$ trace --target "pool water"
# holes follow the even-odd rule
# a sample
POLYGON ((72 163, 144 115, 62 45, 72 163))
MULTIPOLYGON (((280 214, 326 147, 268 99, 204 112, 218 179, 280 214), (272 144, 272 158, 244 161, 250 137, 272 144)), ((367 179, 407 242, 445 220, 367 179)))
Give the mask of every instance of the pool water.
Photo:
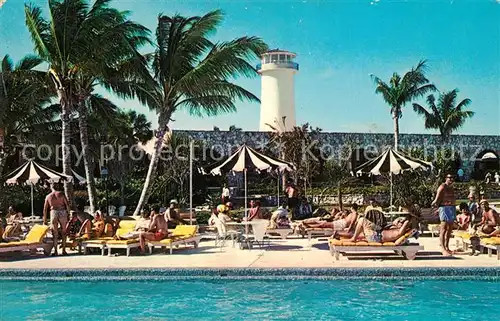
POLYGON ((371 279, 337 280, 218 280, 157 281, 103 281, 95 282, 73 281, 57 282, 43 281, 0 281, 0 320, 207 320, 405 320, 493 320, 498 317, 500 310, 500 283, 496 281, 469 281, 418 279, 380 281, 371 279))

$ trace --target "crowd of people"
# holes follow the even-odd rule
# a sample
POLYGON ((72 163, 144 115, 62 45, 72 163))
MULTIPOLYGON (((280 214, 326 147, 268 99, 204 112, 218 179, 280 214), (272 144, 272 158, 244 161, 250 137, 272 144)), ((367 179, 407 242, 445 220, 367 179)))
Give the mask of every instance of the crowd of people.
MULTIPOLYGON (((362 240, 369 242, 392 242, 411 229, 419 228, 420 211, 417 205, 404 209, 408 214, 391 222, 387 221, 382 209, 375 199, 370 199, 363 212, 359 213, 360 205, 352 204, 350 208, 341 210, 334 207, 330 213, 320 208, 313 212, 313 207, 305 197, 300 197, 297 188, 291 183, 285 188, 286 204, 271 213, 261 206, 260 200, 250 200, 248 213, 242 217, 231 214, 233 207, 229 188, 224 185, 221 197, 222 203, 214 208, 208 223, 213 226, 220 222, 224 224, 231 222, 262 220, 269 220, 268 229, 291 228, 295 233, 304 235, 305 230, 309 228, 323 228, 333 230, 333 237, 348 239, 354 242, 362 240)), ((180 224, 188 224, 179 214, 177 200, 172 200, 168 208, 153 206, 151 210, 143 209, 133 232, 116 237, 119 221, 117 217, 108 217, 104 211, 98 210, 92 215, 81 210, 71 211, 61 185, 55 182, 45 200, 43 214, 43 223, 50 225, 54 241, 61 240, 62 246, 62 255, 66 255, 66 240, 70 241, 69 248, 74 247, 78 241, 106 236, 122 239, 140 238, 140 249, 144 252, 146 241, 159 241, 169 236, 168 231, 180 224)), ((497 211, 491 207, 483 195, 478 203, 474 194, 470 194, 467 202, 462 202, 458 207, 457 216, 456 198, 453 183, 454 179, 452 175, 447 175, 444 183, 439 186, 432 204, 438 214, 440 222, 440 244, 444 255, 452 255, 449 245, 452 230, 457 229, 475 234, 480 233, 486 236, 500 236, 500 217, 497 211)), ((26 230, 22 224, 23 216, 14 206, 10 206, 6 217, 6 225, 0 234, 4 241, 17 240, 26 230)), ((55 246, 53 255, 58 255, 58 250, 55 246)))

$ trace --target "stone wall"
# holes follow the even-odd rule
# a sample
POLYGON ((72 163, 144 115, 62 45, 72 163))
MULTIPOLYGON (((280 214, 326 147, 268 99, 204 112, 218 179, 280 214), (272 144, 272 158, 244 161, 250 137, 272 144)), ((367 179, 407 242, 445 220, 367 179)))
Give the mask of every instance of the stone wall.
MULTIPOLYGON (((462 165, 466 173, 470 173, 474 166, 474 161, 487 151, 492 151, 500 155, 500 135, 453 135, 448 144, 442 144, 440 135, 422 134, 400 134, 400 149, 412 147, 424 148, 427 153, 432 153, 444 147, 448 148, 451 147, 460 153, 463 163, 462 165)), ((330 157, 338 157, 343 148, 354 145, 377 154, 389 147, 393 145, 393 134, 353 133, 346 133, 324 132, 319 134, 319 139, 317 145, 324 153, 330 157)), ((228 155, 238 146, 244 143, 257 148, 263 148, 268 144, 269 138, 269 134, 265 132, 231 131, 175 131, 186 134, 196 140, 204 142, 205 146, 213 148, 219 153, 223 155, 228 155)))

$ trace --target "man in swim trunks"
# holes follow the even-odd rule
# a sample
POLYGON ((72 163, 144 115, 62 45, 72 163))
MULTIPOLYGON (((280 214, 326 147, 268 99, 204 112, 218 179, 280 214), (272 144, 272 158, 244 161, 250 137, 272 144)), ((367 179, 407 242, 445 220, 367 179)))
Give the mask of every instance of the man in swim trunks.
MULTIPOLYGON (((140 245, 140 249, 143 254, 145 251, 145 244, 147 240, 158 241, 162 240, 168 236, 168 224, 166 218, 165 220, 165 215, 155 214, 151 219, 151 223, 148 229, 148 232, 142 232, 139 237, 140 245)), ((153 212, 155 213, 159 213, 159 207, 155 206, 153 212)))
POLYGON ((394 242, 406 232, 409 228, 409 220, 405 220, 398 228, 393 228, 385 229, 385 219, 382 212, 375 210, 371 210, 362 217, 358 219, 354 233, 349 241, 354 242, 365 240, 368 242, 384 243, 385 242, 394 242))
POLYGON ((454 222, 456 218, 456 200, 454 188, 452 187, 453 181, 453 176, 447 173, 445 181, 437 190, 436 196, 432 204, 433 207, 439 206, 438 207, 439 218, 441 222, 440 227, 440 244, 442 248, 442 254, 446 256, 452 255, 453 253, 449 248, 449 241, 451 237, 454 222))
POLYGON ((66 229, 68 221, 68 214, 70 210, 68 201, 65 195, 62 191, 62 183, 53 183, 51 186, 52 192, 46 196, 43 213, 43 224, 47 226, 47 216, 50 211, 50 225, 52 230, 54 249, 53 257, 58 255, 57 245, 58 243, 58 228, 61 227, 62 255, 67 255, 66 248, 66 229))
POLYGON ((481 208, 483 213, 481 222, 479 224, 479 230, 489 236, 495 236, 500 235, 500 217, 498 213, 494 209, 489 207, 489 202, 483 199, 480 203, 481 208))

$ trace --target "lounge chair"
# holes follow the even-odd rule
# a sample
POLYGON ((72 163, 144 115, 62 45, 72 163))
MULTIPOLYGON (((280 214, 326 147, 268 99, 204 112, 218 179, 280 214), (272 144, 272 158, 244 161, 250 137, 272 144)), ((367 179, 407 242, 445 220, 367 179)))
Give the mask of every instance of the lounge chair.
MULTIPOLYGON (((130 249, 139 247, 139 238, 134 238, 132 239, 125 239, 119 240, 115 239, 106 241, 105 246, 108 250, 108 256, 111 256, 112 249, 126 249, 126 255, 130 257, 130 249)), ((127 234, 134 232, 137 221, 135 220, 121 220, 118 228, 116 232, 115 236, 122 237, 127 234)))
MULTIPOLYGON (((105 226, 105 230, 102 235, 108 235, 106 236, 102 236, 97 238, 89 239, 89 235, 84 235, 84 237, 80 239, 84 254, 87 254, 87 249, 90 248, 97 248, 101 250, 101 255, 105 256, 106 242, 111 241, 115 238, 112 235, 112 230, 107 231, 111 227, 111 223, 106 223, 105 226)), ((80 251, 80 245, 79 247, 79 253, 80 251)))
POLYGON ((480 245, 484 248, 486 248, 490 257, 492 256, 492 251, 496 249, 497 256, 497 260, 500 260, 500 237, 492 237, 488 238, 482 239, 480 245))
POLYGON ((39 248, 43 248, 45 255, 49 255, 53 245, 52 243, 44 243, 43 241, 49 229, 49 227, 45 225, 34 225, 29 232, 24 240, 14 242, 4 243, 0 243, 0 252, 9 252, 22 251, 26 250, 35 251, 39 248))
POLYGON ((278 234, 281 238, 282 239, 286 239, 286 237, 294 231, 292 228, 277 228, 273 229, 267 228, 266 233, 267 234, 269 235, 274 234, 278 234))
POLYGON ((361 241, 357 242, 352 242, 344 240, 331 239, 329 242, 330 252, 333 257, 334 255, 336 260, 339 260, 339 254, 347 252, 370 252, 393 251, 397 254, 400 255, 409 260, 413 260, 419 250, 424 250, 424 247, 417 244, 410 244, 408 239, 418 234, 418 230, 412 229, 403 235, 394 242, 386 242, 382 243, 361 241))
POLYGON ((169 247, 171 255, 173 251, 173 247, 177 247, 182 244, 186 245, 189 244, 193 244, 194 248, 197 248, 199 243, 201 239, 201 236, 197 234, 198 229, 198 225, 177 225, 173 231, 171 236, 160 241, 148 241, 148 245, 150 253, 152 255, 154 247, 162 247, 160 248, 169 247))
POLYGON ((310 243, 313 235, 321 236, 325 237, 332 236, 334 232, 334 229, 330 228, 306 228, 306 231, 308 236, 308 240, 310 243))

